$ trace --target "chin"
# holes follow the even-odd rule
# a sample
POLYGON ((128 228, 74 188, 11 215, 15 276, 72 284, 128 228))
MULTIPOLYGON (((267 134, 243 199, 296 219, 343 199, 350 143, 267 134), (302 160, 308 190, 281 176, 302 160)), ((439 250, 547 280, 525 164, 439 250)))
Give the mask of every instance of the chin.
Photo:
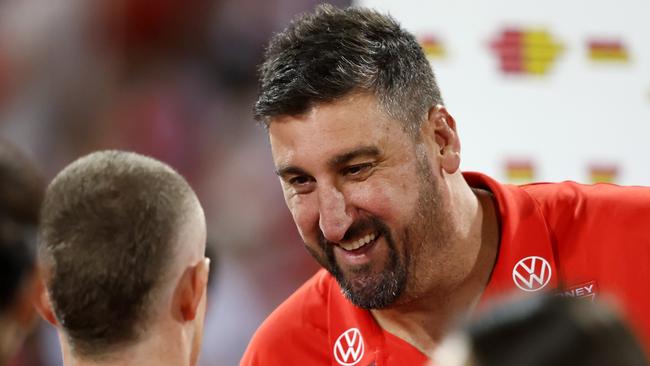
POLYGON ((402 283, 399 279, 394 276, 387 276, 379 274, 368 276, 355 276, 355 278, 348 280, 339 283, 346 298, 358 307, 369 310, 374 309, 384 309, 393 305, 400 296, 403 288, 402 283))

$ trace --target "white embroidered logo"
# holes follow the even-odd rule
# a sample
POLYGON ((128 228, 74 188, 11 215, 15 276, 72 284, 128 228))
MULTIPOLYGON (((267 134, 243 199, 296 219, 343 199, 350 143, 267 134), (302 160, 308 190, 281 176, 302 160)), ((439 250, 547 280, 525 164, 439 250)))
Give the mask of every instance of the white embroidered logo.
POLYGON ((550 265, 546 259, 536 256, 530 256, 520 260, 513 268, 513 280, 517 287, 526 292, 533 292, 543 289, 550 281, 552 273, 550 265))
POLYGON ((339 336, 335 343, 333 351, 336 361, 343 366, 351 366, 357 364, 362 358, 364 354, 364 341, 358 328, 350 328, 339 336))

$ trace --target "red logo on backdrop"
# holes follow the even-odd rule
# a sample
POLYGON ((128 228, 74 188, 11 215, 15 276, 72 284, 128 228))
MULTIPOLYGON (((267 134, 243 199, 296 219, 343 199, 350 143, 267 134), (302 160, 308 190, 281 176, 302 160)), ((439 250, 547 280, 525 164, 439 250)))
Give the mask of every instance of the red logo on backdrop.
POLYGON ((335 343, 333 351, 336 361, 343 366, 351 366, 360 362, 364 354, 364 342, 360 331, 356 328, 350 328, 339 336, 335 343))
POLYGON ((517 287, 526 292, 533 292, 543 289, 550 281, 552 273, 550 265, 544 258, 536 256, 530 256, 520 260, 513 268, 513 280, 517 287))
POLYGON ((530 29, 517 27, 503 29, 500 34, 491 41, 490 45, 498 58, 502 72, 509 74, 517 74, 542 75, 548 72, 558 55, 561 54, 563 47, 546 29, 530 29))

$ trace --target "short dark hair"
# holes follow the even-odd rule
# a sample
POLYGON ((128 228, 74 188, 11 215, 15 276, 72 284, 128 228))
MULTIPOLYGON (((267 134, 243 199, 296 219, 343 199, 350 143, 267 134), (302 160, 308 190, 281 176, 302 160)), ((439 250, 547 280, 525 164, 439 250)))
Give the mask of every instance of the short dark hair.
POLYGON ((312 13, 299 16, 291 22, 286 29, 272 38, 265 54, 265 60, 260 68, 260 93, 254 108, 255 118, 268 127, 271 118, 283 115, 300 115, 318 103, 332 102, 352 92, 371 92, 377 97, 385 112, 390 116, 405 123, 409 132, 420 126, 431 106, 443 103, 431 66, 414 36, 405 30, 391 17, 372 10, 352 7, 341 9, 328 5, 320 5, 312 13))
POLYGON ((36 231, 40 207, 43 199, 45 188, 45 181, 40 171, 28 157, 16 147, 8 142, 0 139, 0 279, 0 315, 13 303, 18 291, 25 278, 34 271, 35 262, 36 231))
POLYGON ((77 160, 57 175, 47 189, 41 214, 40 247, 39 255, 47 270, 47 286, 56 316, 76 354, 88 358, 100 357, 126 345, 136 342, 146 329, 152 297, 166 273, 180 226, 187 216, 193 192, 185 180, 170 167, 156 160, 133 153, 114 151, 95 152, 77 160))

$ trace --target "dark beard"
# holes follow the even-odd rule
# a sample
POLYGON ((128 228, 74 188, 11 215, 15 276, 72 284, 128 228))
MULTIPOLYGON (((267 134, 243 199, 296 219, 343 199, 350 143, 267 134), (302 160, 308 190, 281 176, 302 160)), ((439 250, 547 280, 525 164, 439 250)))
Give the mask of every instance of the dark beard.
POLYGON ((378 273, 373 273, 371 264, 359 266, 351 269, 347 277, 336 261, 334 250, 334 244, 329 242, 320 233, 319 238, 319 244, 325 256, 320 256, 308 247, 307 248, 315 259, 335 277, 344 295, 355 305, 364 309, 382 309, 388 307, 400 296, 406 285, 408 274, 407 270, 409 258, 407 248, 405 248, 404 256, 400 257, 395 247, 395 242, 387 226, 377 218, 367 218, 354 223, 348 230, 343 240, 346 241, 356 237, 363 232, 373 231, 379 234, 376 240, 383 238, 388 245, 389 251, 388 259, 383 270, 378 273))
POLYGON ((320 232, 319 239, 320 253, 306 245, 306 248, 316 260, 334 276, 342 290, 343 294, 355 305, 364 309, 383 309, 393 305, 404 292, 410 282, 418 282, 412 278, 414 269, 417 265, 418 258, 413 258, 411 251, 417 255, 421 254, 427 250, 422 247, 434 245, 442 238, 440 231, 434 224, 441 224, 445 221, 442 215, 437 184, 431 170, 429 163, 424 159, 418 159, 419 181, 419 195, 414 216, 400 239, 402 244, 402 253, 398 252, 395 240, 388 226, 375 217, 365 218, 353 223, 344 236, 343 241, 347 241, 358 237, 362 233, 372 231, 378 233, 377 241, 383 237, 388 247, 388 259, 382 271, 374 274, 371 264, 364 265, 351 269, 347 277, 336 261, 334 253, 334 243, 327 241, 320 232))

